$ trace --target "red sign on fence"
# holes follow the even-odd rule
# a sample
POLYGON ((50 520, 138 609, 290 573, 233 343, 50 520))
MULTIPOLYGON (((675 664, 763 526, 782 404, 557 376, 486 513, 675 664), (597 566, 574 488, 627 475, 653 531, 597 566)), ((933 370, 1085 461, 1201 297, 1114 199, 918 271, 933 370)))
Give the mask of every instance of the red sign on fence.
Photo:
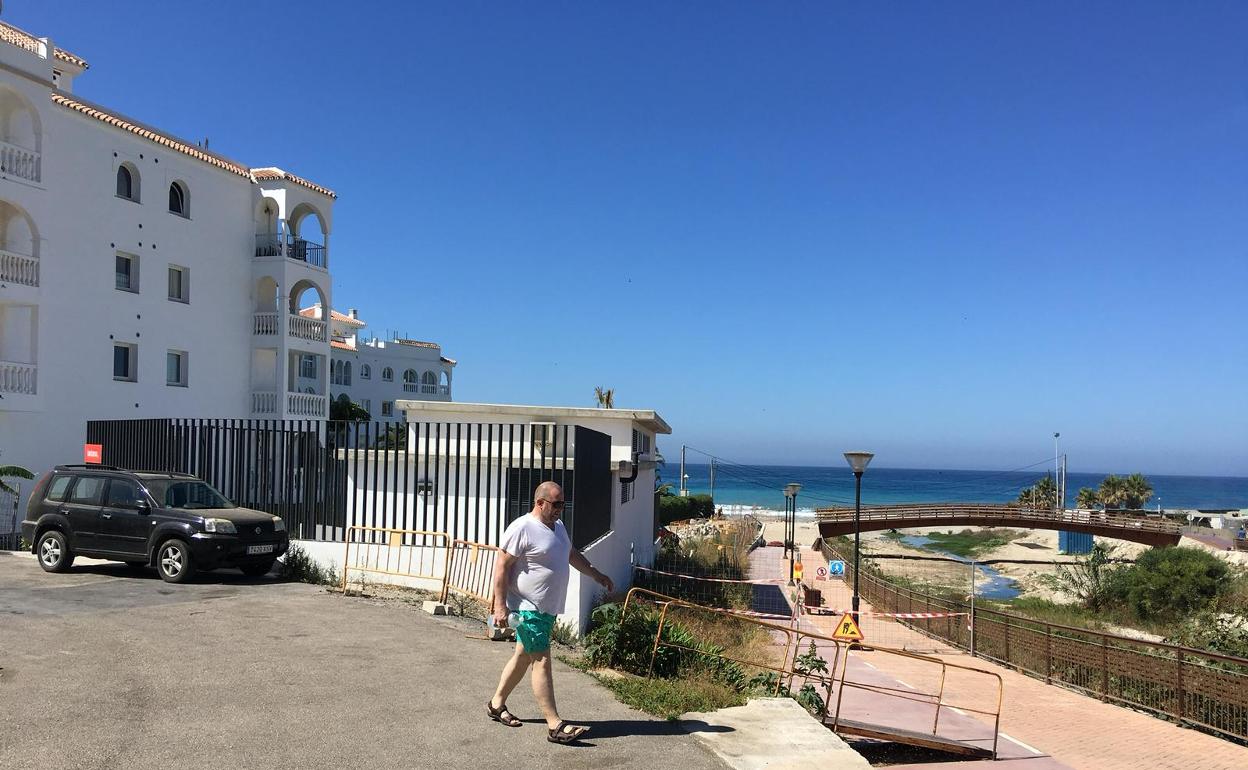
POLYGON ((84 444, 83 453, 83 463, 98 464, 102 463, 102 444, 84 444))

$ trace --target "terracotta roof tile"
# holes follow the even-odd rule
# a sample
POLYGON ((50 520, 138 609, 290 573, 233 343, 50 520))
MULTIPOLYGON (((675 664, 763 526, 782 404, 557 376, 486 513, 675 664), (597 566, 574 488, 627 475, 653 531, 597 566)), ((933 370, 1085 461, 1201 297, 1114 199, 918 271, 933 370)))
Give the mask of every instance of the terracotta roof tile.
POLYGON ((445 357, 440 357, 441 362, 450 364, 451 365, 456 365, 458 361, 445 357))
POLYGON ((404 339, 399 339, 397 338, 393 341, 398 344, 416 347, 435 349, 440 349, 440 345, 436 343, 416 340, 404 339))
POLYGON ((333 348, 351 351, 355 351, 356 350, 355 346, 349 344, 343 341, 335 340, 331 340, 330 345, 333 348))
MULTIPOLYGON (((6 42, 33 53, 37 54, 44 45, 43 41, 24 31, 0 20, 0 41, 6 42)), ((54 48, 53 54, 56 58, 79 67, 85 70, 90 66, 85 60, 69 52, 59 48, 54 48)))
POLYGON ((51 97, 54 103, 140 136, 165 147, 180 152, 209 164, 252 180, 252 175, 246 167, 171 136, 87 102, 59 93, 53 93, 51 97))
POLYGON ((257 180, 285 180, 302 186, 332 198, 336 199, 337 195, 334 191, 275 167, 251 168, 251 172, 257 180))

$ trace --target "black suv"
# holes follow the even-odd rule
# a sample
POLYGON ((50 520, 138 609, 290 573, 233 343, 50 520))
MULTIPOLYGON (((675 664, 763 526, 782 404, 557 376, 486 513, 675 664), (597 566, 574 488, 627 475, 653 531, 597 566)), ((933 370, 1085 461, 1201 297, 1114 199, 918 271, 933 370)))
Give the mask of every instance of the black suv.
POLYGON ((188 581, 196 570, 238 566, 248 576, 265 575, 290 545, 282 518, 234 505, 208 483, 188 474, 134 471, 101 465, 62 465, 45 474, 34 487, 21 531, 45 572, 67 571, 76 556, 123 561, 135 567, 154 565, 164 581, 178 583, 188 581))

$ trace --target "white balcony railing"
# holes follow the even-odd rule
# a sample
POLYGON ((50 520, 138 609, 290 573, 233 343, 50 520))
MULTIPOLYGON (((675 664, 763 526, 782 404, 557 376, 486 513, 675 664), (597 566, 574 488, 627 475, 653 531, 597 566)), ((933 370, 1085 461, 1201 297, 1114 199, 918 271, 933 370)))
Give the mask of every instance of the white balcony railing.
POLYGON ((0 172, 35 182, 41 182, 41 155, 35 151, 0 141, 0 172))
POLYGON ((267 312, 254 314, 253 334, 258 335, 274 335, 278 334, 279 322, 278 314, 274 312, 267 312))
POLYGON ((277 396, 276 392, 270 391, 252 391, 252 414, 259 415, 272 415, 277 414, 277 396))
POLYGON ((403 389, 405 392, 414 393, 418 391, 418 385, 415 383, 405 382, 403 385, 403 389))
POLYGON ((437 386, 438 385, 434 384, 425 383, 421 385, 421 394, 428 394, 432 395, 437 393, 437 386))
POLYGON ((293 393, 287 393, 287 412, 289 416, 321 418, 326 417, 328 412, 328 399, 324 395, 293 393))
POLYGON ((37 391, 37 366, 33 364, 0 361, 0 393, 35 395, 37 391))
POLYGON ((35 287, 39 287, 39 259, 0 249, 0 282, 13 283, 35 287))
POLYGON ((438 394, 443 395, 450 396, 450 385, 439 385, 438 388, 438 394))
POLYGON ((301 339, 317 342, 323 342, 327 340, 327 325, 325 321, 292 314, 288 320, 289 325, 288 330, 289 336, 301 339))

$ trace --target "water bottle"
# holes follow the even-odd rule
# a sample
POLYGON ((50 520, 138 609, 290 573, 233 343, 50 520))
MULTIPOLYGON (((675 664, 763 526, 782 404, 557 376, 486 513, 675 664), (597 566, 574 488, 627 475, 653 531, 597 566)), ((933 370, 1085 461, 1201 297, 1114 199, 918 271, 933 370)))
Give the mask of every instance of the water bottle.
POLYGON ((501 631, 504 636, 514 636, 515 630, 521 619, 519 614, 514 610, 509 612, 506 622, 506 626, 500 627, 495 624, 494 614, 490 613, 487 619, 487 623, 489 631, 489 635, 492 639, 496 634, 496 630, 501 631))

